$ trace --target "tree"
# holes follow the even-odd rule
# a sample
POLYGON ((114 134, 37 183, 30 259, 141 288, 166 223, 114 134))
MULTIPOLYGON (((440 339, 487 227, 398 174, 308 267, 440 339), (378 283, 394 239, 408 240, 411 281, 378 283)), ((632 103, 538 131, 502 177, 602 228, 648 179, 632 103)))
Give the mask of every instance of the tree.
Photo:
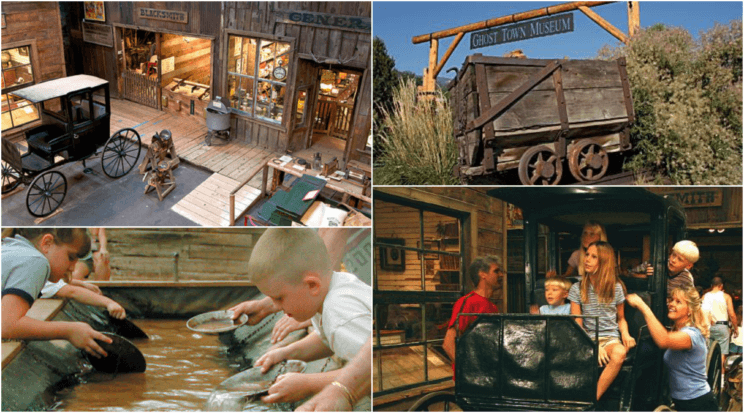
POLYGON ((383 110, 388 112, 392 109, 393 97, 393 92, 398 84, 398 77, 394 68, 396 63, 393 58, 388 55, 384 41, 376 36, 373 41, 373 48, 374 52, 373 59, 373 82, 374 90, 373 95, 374 109, 375 107, 374 116, 375 124, 379 124, 382 119, 382 114, 383 110))

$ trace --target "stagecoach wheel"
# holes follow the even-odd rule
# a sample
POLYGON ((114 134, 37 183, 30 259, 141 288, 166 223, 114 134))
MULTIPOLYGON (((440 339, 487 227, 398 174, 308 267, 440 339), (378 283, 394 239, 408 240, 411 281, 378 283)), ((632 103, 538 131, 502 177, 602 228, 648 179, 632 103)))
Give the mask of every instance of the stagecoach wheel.
POLYGON ((418 411, 435 411, 439 412, 446 411, 462 411, 462 408, 457 405, 455 395, 451 392, 442 391, 429 394, 421 398, 408 410, 409 412, 418 411))
POLYGON ((706 372, 707 380, 711 388, 711 391, 715 397, 716 401, 720 404, 721 399, 722 381, 721 377, 722 373, 722 358, 720 344, 716 341, 713 342, 709 349, 706 364, 706 372))
POLYGON ((600 179, 608 171, 609 160, 607 152, 601 145, 589 140, 585 140, 579 142, 573 149, 569 157, 569 168, 572 175, 580 182, 592 181, 600 179))
POLYGON ((27 191, 26 200, 27 209, 30 214, 36 217, 44 217, 49 215, 55 211, 63 201, 66 195, 67 189, 67 181, 65 177, 62 173, 55 171, 48 171, 36 177, 31 183, 27 191))
POLYGON ((560 181, 562 174, 562 163, 560 158, 551 149, 546 146, 537 146, 529 149, 523 154, 519 162, 518 173, 521 183, 525 185, 555 185, 560 181))
POLYGON ((15 168, 6 162, 2 162, 2 194, 5 194, 15 189, 21 182, 21 173, 15 168))
POLYGON ((125 175, 130 172, 137 162, 139 158, 141 149, 141 140, 139 135, 134 129, 126 128, 118 131, 107 141, 101 156, 101 161, 103 172, 108 176, 112 178, 118 178, 125 175))

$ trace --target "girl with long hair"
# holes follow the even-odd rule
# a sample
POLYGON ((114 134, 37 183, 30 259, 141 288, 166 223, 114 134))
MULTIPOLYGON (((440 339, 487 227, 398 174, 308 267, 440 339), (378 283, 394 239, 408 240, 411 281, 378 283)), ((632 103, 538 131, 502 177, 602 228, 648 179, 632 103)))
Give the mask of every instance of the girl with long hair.
POLYGON ((673 322, 673 329, 669 332, 655 316, 647 304, 638 296, 634 294, 628 295, 627 302, 643 314, 654 342, 662 349, 666 349, 663 359, 669 373, 670 392, 676 411, 718 411, 718 405, 707 381, 706 368, 707 352, 706 339, 709 334, 709 324, 701 306, 703 302, 694 287, 685 287, 672 290, 668 304, 668 319, 673 322))
POLYGON ((629 333, 624 311, 625 289, 616 272, 616 262, 614 250, 609 243, 602 241, 595 241, 590 244, 586 250, 583 268, 585 274, 580 283, 575 283, 570 289, 568 298, 571 303, 571 314, 576 315, 595 316, 599 318, 577 318, 576 321, 585 328, 592 337, 598 337, 599 355, 599 365, 606 367, 598 379, 597 394, 598 401, 612 383, 619 372, 628 350, 635 345, 635 341, 629 333))

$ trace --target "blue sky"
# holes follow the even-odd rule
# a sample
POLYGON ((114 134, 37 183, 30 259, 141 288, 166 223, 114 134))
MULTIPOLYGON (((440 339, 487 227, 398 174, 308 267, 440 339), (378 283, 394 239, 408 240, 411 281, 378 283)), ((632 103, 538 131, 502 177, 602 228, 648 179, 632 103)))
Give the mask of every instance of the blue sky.
MULTIPOLYGON (((415 36, 516 13, 532 10, 560 3, 554 2, 455 2, 435 1, 419 2, 375 1, 373 3, 373 34, 383 40, 389 53, 395 60, 395 68, 400 71, 411 71, 421 76, 428 63, 429 42, 413 45, 411 39, 415 36)), ((574 32, 469 50, 470 34, 466 34, 446 64, 439 76, 452 77, 452 73, 446 74, 447 69, 461 66, 466 56, 476 53, 487 55, 500 56, 515 49, 521 49, 528 58, 560 58, 567 57, 575 59, 594 58, 601 47, 607 44, 617 46, 620 42, 578 10, 574 14, 574 32)), ((732 20, 742 19, 742 2, 645 2, 640 3, 640 17, 642 29, 660 22, 668 26, 684 27, 697 38, 700 31, 713 27, 716 22, 727 24, 732 20)), ((596 13, 627 34, 627 2, 618 2, 592 8, 596 13)), ((439 40, 439 59, 455 37, 439 40)))

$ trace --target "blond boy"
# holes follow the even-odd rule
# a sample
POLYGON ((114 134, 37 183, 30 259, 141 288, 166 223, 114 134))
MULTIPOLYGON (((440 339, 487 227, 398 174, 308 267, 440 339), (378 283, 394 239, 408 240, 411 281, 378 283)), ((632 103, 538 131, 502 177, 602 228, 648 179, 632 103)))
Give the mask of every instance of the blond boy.
POLYGON ((571 304, 566 302, 572 283, 564 277, 554 277, 546 279, 545 284, 545 298, 548 304, 541 306, 539 310, 540 314, 566 315, 570 315, 571 309, 571 304))
MULTIPOLYGON (((672 249, 667 264, 668 273, 667 288, 667 298, 671 297, 671 292, 676 288, 684 288, 694 287, 694 281, 690 271, 699 258, 699 251, 697 245, 692 241, 684 240, 676 243, 672 249)), ((651 276, 654 274, 652 265, 647 268, 647 275, 651 276)))
MULTIPOLYGON (((249 273, 252 280, 260 291, 271 299, 275 308, 283 310, 285 314, 300 322, 311 320, 316 330, 304 338, 287 346, 271 350, 258 359, 255 364, 265 372, 275 364, 288 359, 311 361, 334 355, 345 361, 349 361, 355 357, 371 337, 371 288, 352 274, 332 271, 332 264, 323 241, 314 230, 301 228, 270 228, 264 233, 255 245, 248 266, 249 273)), ((310 374, 286 374, 279 377, 262 401, 267 403, 290 402, 304 399, 319 392, 327 385, 346 387, 336 381, 338 371, 310 374)), ((355 404, 351 392, 347 387, 344 394, 349 394, 350 404, 355 404)))

